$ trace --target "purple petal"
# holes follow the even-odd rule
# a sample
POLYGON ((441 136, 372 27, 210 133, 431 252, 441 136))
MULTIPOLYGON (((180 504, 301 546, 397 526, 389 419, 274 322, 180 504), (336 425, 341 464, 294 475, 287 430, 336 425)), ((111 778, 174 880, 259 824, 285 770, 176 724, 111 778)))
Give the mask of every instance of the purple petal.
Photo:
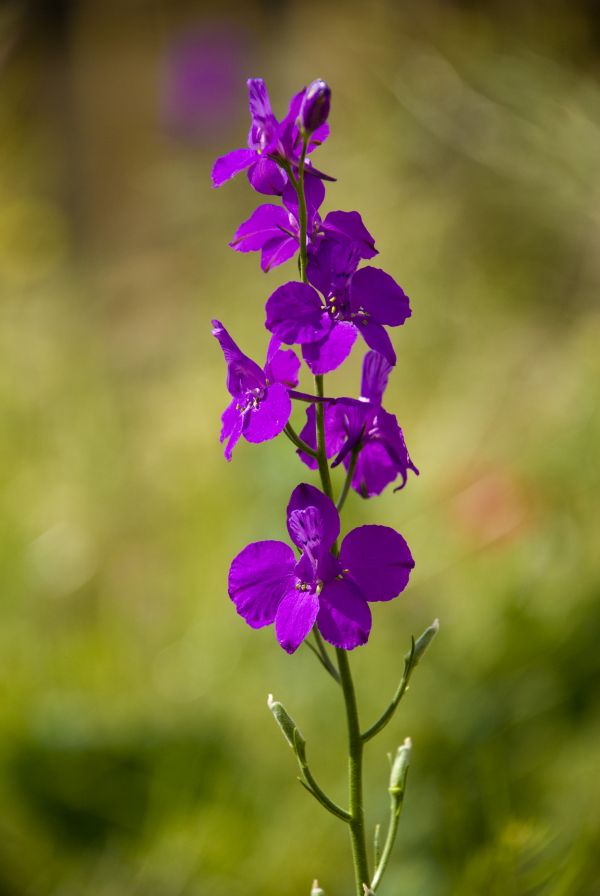
POLYGON ((406 482, 408 469, 412 469, 418 476, 418 471, 410 459, 402 432, 394 415, 388 413, 381 406, 371 402, 361 401, 353 402, 347 399, 336 403, 336 407, 345 409, 343 427, 347 434, 346 444, 334 462, 333 467, 342 460, 347 471, 350 463, 350 450, 359 438, 362 446, 358 456, 352 480, 352 487, 365 498, 380 494, 383 489, 400 475, 402 478, 401 489, 406 482))
POLYGON ((307 269, 307 275, 310 282, 326 297, 334 296, 338 298, 346 295, 350 278, 355 271, 360 261, 360 255, 352 242, 335 240, 321 234, 313 241, 313 245, 309 247, 309 257, 307 269))
POLYGON ((353 275, 350 286, 350 300, 353 311, 357 312, 362 308, 372 317, 373 321, 390 326, 400 326, 412 314, 408 298, 402 289, 391 276, 380 269, 368 266, 357 271, 353 275))
POLYGON ((419 472, 409 456, 402 430, 398 424, 396 417, 380 407, 377 414, 377 426, 378 434, 391 460, 395 465, 398 474, 402 476, 402 484, 395 489, 398 490, 406 484, 408 470, 412 470, 418 476, 419 472))
MULTIPOLYGON (((325 188, 321 180, 311 175, 306 175, 304 182, 304 187, 307 210, 308 229, 310 233, 312 223, 318 210, 323 202, 325 197, 325 188)), ((285 206, 294 216, 297 221, 299 217, 298 202, 298 197, 296 191, 290 182, 283 191, 282 199, 285 206)))
POLYGON ((396 363, 396 355, 390 338, 384 327, 380 324, 367 318, 357 319, 357 327, 364 340, 369 347, 384 357, 385 360, 393 367, 396 363))
POLYGON ((333 211, 328 214, 322 224, 322 230, 331 237, 345 240, 354 244, 361 258, 368 259, 378 254, 375 248, 374 239, 364 225, 360 214, 355 211, 348 212, 340 211, 333 211))
POLYGON ((356 339, 357 333, 353 323, 346 321, 340 321, 335 323, 325 338, 317 342, 303 344, 302 352, 304 359, 313 374, 318 375, 330 372, 338 368, 349 355, 356 339))
POLYGON ((310 632, 315 622, 319 608, 319 600, 315 594, 307 591, 303 592, 295 589, 289 592, 280 603, 275 620, 275 628, 277 639, 282 648, 289 654, 293 654, 310 632))
POLYGON ((239 440, 243 430, 244 419, 238 408, 238 403, 237 398, 234 398, 230 405, 226 408, 221 417, 222 423, 220 438, 221 443, 228 439, 224 454, 227 461, 231 461, 233 449, 239 440))
POLYGON ((312 133, 307 148, 307 152, 310 153, 316 148, 320 146, 328 139, 330 132, 330 128, 327 122, 325 122, 312 133))
POLYGON ((332 465, 333 468, 343 461, 347 468, 350 452, 364 442, 373 416, 371 404, 358 400, 346 398, 338 400, 332 405, 326 421, 328 444, 331 443, 335 448, 336 457, 332 465))
POLYGON ((305 511, 309 508, 316 508, 318 516, 320 543, 324 550, 328 551, 339 536, 340 530, 340 521, 338 512, 330 498, 314 486, 307 484, 300 484, 293 490, 287 509, 288 531, 293 542, 300 548, 305 548, 305 541, 297 527, 290 525, 290 518, 293 513, 305 511))
MULTIPOLYGON (((330 458, 339 453, 347 438, 347 431, 345 423, 345 416, 341 407, 345 400, 327 403, 324 410, 325 444, 326 456, 330 458)), ((310 404, 306 411, 306 422, 299 436, 313 449, 317 447, 316 424, 316 404, 310 404)), ((301 460, 311 469, 317 469, 318 465, 316 460, 298 449, 297 453, 301 460)))
POLYGON ((263 78, 248 78, 247 83, 249 110, 252 119, 259 123, 264 123, 269 117, 273 115, 268 92, 263 78))
POLYGON ((317 578, 324 583, 330 582, 341 576, 343 571, 339 558, 335 557, 330 551, 323 551, 318 558, 317 565, 317 578))
POLYGON ((249 390, 262 389, 265 385, 265 375, 258 365, 241 351, 221 322, 217 320, 212 320, 213 327, 212 334, 217 340, 223 352, 227 366, 227 388, 232 396, 237 397, 249 390))
POLYGON ((406 541, 399 533, 389 527, 377 525, 366 525, 355 529, 346 535, 341 547, 340 558, 343 567, 348 569, 352 578, 358 586, 368 601, 381 601, 393 599, 406 587, 414 562, 406 541))
POLYGON ((269 240, 287 238, 290 227, 289 215, 279 206, 268 204, 264 204, 257 207, 250 217, 240 225, 229 245, 237 251, 246 252, 261 250, 269 240))
POLYGON ((293 281, 280 286, 269 298, 266 304, 266 327, 284 343, 290 344, 311 342, 323 338, 331 327, 329 316, 323 314, 319 297, 316 291, 307 284, 293 281))
POLYGON ((300 110, 302 102, 306 92, 306 88, 304 88, 298 92, 291 98, 287 113, 285 117, 281 123, 288 122, 295 126, 300 110))
POLYGON ((265 368, 265 372, 268 379, 271 383, 281 383, 288 387, 292 388, 298 385, 298 376, 301 363, 294 351, 290 349, 286 350, 282 350, 278 348, 274 352, 269 349, 267 364, 265 368))
MULTIPOLYGON (((328 457, 338 454, 345 442, 349 441, 353 447, 362 435, 368 412, 368 405, 355 399, 346 398, 337 400, 326 408, 325 416, 326 443, 328 450, 328 457)), ((334 465, 340 462, 336 459, 334 465)))
MULTIPOLYGON (((299 584, 309 585, 313 591, 318 583, 317 569, 318 567, 318 558, 307 553, 303 551, 295 567, 295 576, 299 584)), ((310 511, 300 511, 300 513, 309 513, 315 509, 311 507, 310 511)))
POLYGON ((331 241, 331 254, 332 270, 335 276, 337 285, 345 281, 350 285, 350 278, 355 271, 360 261, 360 254, 354 243, 345 241, 331 241))
MULTIPOLYGON (((387 485, 395 480, 400 472, 398 467, 388 453, 384 445, 379 442, 374 441, 364 444, 358 456, 351 484, 355 491, 366 498, 372 497, 381 493, 387 485)), ((348 468, 350 459, 348 456, 344 462, 344 467, 348 468)))
POLYGON ((213 186, 218 187, 238 173, 248 167, 256 159, 256 153, 254 150, 242 148, 233 151, 217 159, 214 164, 211 174, 213 186))
POLYGON ((248 144, 254 149, 262 149, 272 140, 276 133, 278 125, 277 120, 273 114, 268 93, 263 79, 251 79, 247 81, 249 105, 251 120, 251 126, 248 138, 248 144))
POLYGON ((362 398, 372 402, 377 405, 381 405, 383 395, 387 386, 389 374, 393 367, 383 355, 376 351, 368 351, 364 357, 363 362, 361 386, 361 390, 360 394, 362 398))
MULTIPOLYGON (((316 423, 316 413, 315 404, 310 404, 306 411, 306 422, 299 435, 302 440, 310 447, 316 450, 317 446, 316 423)), ((318 468, 318 464, 316 459, 298 449, 296 453, 305 465, 314 470, 318 468)))
POLYGON ((248 412, 248 422, 243 434, 247 441, 254 443, 259 443, 274 438, 283 430, 291 415, 292 403, 286 387, 278 383, 274 383, 268 388, 265 396, 259 403, 258 407, 248 412))
POLYGON ((265 204, 258 207, 248 219, 240 225, 229 245, 238 252, 246 252, 262 250, 261 267, 265 271, 291 258, 298 249, 298 241, 293 231, 294 223, 290 221, 289 215, 282 207, 269 204, 265 204))
POLYGON ((298 241, 294 236, 293 238, 282 235, 272 240, 264 246, 261 259, 261 269, 266 272, 292 258, 298 250, 299 246, 298 241))
POLYGON ((307 159, 305 167, 305 174, 309 173, 313 176, 326 181, 331 182, 335 182, 336 178, 325 173, 321 171, 315 167, 311 160, 307 159))
POLYGON ((356 586, 347 579, 336 579, 324 585, 320 595, 320 606, 317 622, 319 630, 323 637, 335 647, 350 650, 367 642, 371 627, 371 613, 368 604, 356 586))
POLYGON ((262 541, 249 544, 234 558, 230 568, 228 582, 228 592, 238 612, 251 627, 258 628, 271 624, 275 619, 278 607, 286 595, 291 592, 296 593, 294 572, 295 560, 293 551, 288 544, 277 541, 262 541))
POLYGON ((288 160, 293 161, 298 159, 301 149, 301 140, 299 130, 297 126, 297 120, 305 90, 303 90, 292 97, 288 112, 278 127, 276 136, 278 145, 288 160))
POLYGON ((331 242, 322 237, 317 237, 312 246, 309 245, 307 272, 307 276, 310 283, 314 286, 327 298, 330 294, 332 282, 332 276, 330 258, 330 250, 331 242))
POLYGON ((248 170, 248 180, 254 190, 259 193, 265 195, 281 195, 285 187, 288 180, 287 176, 277 164, 276 162, 262 154, 258 159, 248 170))

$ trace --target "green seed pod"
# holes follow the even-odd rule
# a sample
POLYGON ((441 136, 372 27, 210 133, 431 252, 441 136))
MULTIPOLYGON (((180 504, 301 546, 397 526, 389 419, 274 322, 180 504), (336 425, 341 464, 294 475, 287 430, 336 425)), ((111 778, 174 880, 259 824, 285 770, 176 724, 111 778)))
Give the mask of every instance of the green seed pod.
POLYGON ((274 717, 287 742, 294 752, 303 763, 305 762, 305 750, 306 744, 304 739, 296 724, 280 702, 274 700, 273 695, 268 695, 268 706, 274 717))
POLYGON ((392 764, 389 787, 389 793, 396 795, 403 795, 409 766, 412 747, 412 743, 410 738, 406 738, 403 744, 398 749, 392 764))
MULTIPOLYGON (((414 645, 414 650, 412 658, 412 667, 414 668, 418 663, 426 651, 439 630, 439 621, 436 617, 434 621, 423 633, 416 641, 414 645)), ((410 657, 410 653, 404 658, 408 660, 410 657)))

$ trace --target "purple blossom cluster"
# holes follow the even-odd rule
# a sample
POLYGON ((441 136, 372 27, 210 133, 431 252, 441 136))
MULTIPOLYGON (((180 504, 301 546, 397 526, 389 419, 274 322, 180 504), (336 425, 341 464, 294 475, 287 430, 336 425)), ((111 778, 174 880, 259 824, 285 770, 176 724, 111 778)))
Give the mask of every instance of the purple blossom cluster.
POLYGON ((357 211, 334 210, 322 215, 326 183, 335 180, 315 167, 310 156, 329 136, 330 88, 319 79, 293 97, 286 115, 280 122, 273 113, 266 87, 261 79, 248 80, 251 125, 246 146, 218 158, 211 173, 216 188, 244 170, 254 191, 274 199, 260 205, 237 229, 229 246, 239 252, 259 252, 261 268, 266 272, 298 255, 300 278, 286 282, 267 298, 264 324, 270 336, 263 367, 243 353, 220 321, 213 320, 213 333, 223 352, 227 367, 227 389, 232 397, 222 416, 221 436, 227 461, 241 436, 253 444, 272 439, 284 431, 296 445, 298 457, 310 469, 320 471, 323 491, 304 483, 293 490, 287 510, 287 530, 297 553, 283 541, 258 541, 247 546, 231 562, 228 592, 239 614, 253 629, 273 624, 279 644, 292 654, 314 629, 334 647, 349 650, 367 642, 371 626, 370 602, 392 600, 405 589, 414 561, 404 538, 389 526, 365 525, 348 532, 339 547, 340 511, 349 488, 368 499, 400 479, 395 491, 405 486, 409 471, 419 474, 409 455, 397 418, 383 408, 383 395, 397 358, 387 328, 402 326, 411 314, 408 296, 390 274, 367 263, 378 254, 374 240, 357 211), (349 357, 359 334, 366 344, 359 397, 328 397, 323 394, 323 375, 335 370, 349 357), (294 350, 283 346, 297 346, 307 368, 315 377, 317 389, 313 396, 297 391, 302 362, 294 350), (346 481, 335 506, 329 482, 329 465, 345 469, 346 481), (297 435, 290 422, 294 400, 307 403, 305 425, 297 435))

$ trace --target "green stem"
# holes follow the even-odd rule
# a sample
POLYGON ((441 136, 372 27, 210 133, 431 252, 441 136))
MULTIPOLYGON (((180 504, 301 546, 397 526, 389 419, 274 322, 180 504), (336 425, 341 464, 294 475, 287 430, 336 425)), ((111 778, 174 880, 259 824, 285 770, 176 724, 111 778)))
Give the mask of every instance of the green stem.
POLYGON ((334 679, 339 685, 340 681, 339 674, 330 658, 324 642, 316 626, 313 630, 314 638, 318 649, 322 658, 323 663, 334 679))
MULTIPOLYGON (((316 406, 317 451, 317 460, 322 483, 325 494, 333 501, 333 492, 329 467, 326 454, 325 439, 324 412, 324 405, 319 402, 316 406)), ((316 375, 315 380, 316 392, 318 397, 323 397, 324 393, 323 375, 316 375)))
POLYGON ((301 767, 302 777, 298 778, 300 782, 317 800, 322 806, 335 816, 350 824, 350 815, 346 810, 339 806, 330 799, 318 785, 308 766, 301 767))
POLYGON ((310 456, 310 457, 317 458, 317 452, 301 439, 299 435, 295 431, 290 423, 288 422, 283 430, 286 435, 295 446, 303 452, 310 456))
POLYGON ((350 818, 349 822, 354 868, 356 891, 357 896, 364 896, 363 886, 369 883, 369 873, 366 849, 362 783, 362 764, 363 742, 361 737, 356 699, 347 651, 336 647, 337 660, 346 708, 349 754, 348 770, 349 780, 349 804, 350 818))
MULTIPOLYGON (((339 674, 344 696, 347 720, 349 755, 348 767, 349 777, 349 824, 355 876, 356 896, 364 896, 364 886, 368 886, 369 876, 365 837, 362 783, 362 766, 363 744, 361 736, 356 700, 347 651, 336 647, 339 674)), ((297 181, 292 181, 298 196, 300 238, 300 275, 303 282, 307 283, 307 210, 304 189, 304 165, 308 140, 305 135, 299 163, 297 181)), ((333 492, 325 444, 324 405, 321 401, 316 404, 317 460, 323 491, 333 502, 333 492)), ((323 375, 315 375, 316 394, 321 400, 324 396, 323 375)), ((332 549, 337 556, 338 548, 337 541, 332 549)))
POLYGON ((307 210, 305 193, 304 188, 304 174, 305 160, 308 142, 308 136, 305 136, 299 161, 297 182, 294 185, 296 189, 299 201, 299 217, 300 239, 299 253, 300 267, 300 276, 303 282, 307 282, 307 210))
POLYGON ((378 866, 377 867, 371 885, 371 890, 375 891, 380 883, 390 858, 396 838, 400 817, 403 800, 403 793, 400 797, 390 794, 390 819, 386 839, 378 866))
POLYGON ((351 453, 350 461, 343 487, 336 505, 338 512, 341 512, 346 500, 350 488, 358 457, 359 451, 358 449, 354 449, 351 453))
POLYGON ((375 892, 383 876, 391 856, 397 833, 400 816, 402 810, 412 747, 411 741, 408 737, 400 748, 399 747, 393 760, 388 791, 390 795, 390 816, 386 839, 380 859, 376 863, 375 873, 370 886, 372 892, 375 892))
POLYGON ((389 705, 376 722, 371 725, 367 730, 362 733, 362 741, 365 743, 381 731, 390 720, 394 714, 397 707, 405 693, 408 687, 411 675, 414 668, 414 661, 415 643, 413 638, 411 650, 405 658, 404 672, 397 689, 389 705))
POLYGON ((304 643, 316 657, 324 668, 338 684, 340 683, 339 674, 326 651, 325 646, 319 633, 316 627, 313 630, 313 636, 316 643, 314 644, 307 639, 304 643))
POLYGON ((321 402, 327 402, 335 400, 330 397, 325 397, 321 398, 312 394, 304 393, 294 390, 288 390, 288 393, 291 399, 307 403, 314 404, 321 402))
POLYGON ((391 702, 376 722, 363 732, 362 737, 363 742, 367 742, 381 730, 391 719, 408 688, 411 677, 416 667, 439 630, 439 620, 436 618, 417 640, 411 638, 411 648, 404 658, 404 666, 403 675, 391 702))

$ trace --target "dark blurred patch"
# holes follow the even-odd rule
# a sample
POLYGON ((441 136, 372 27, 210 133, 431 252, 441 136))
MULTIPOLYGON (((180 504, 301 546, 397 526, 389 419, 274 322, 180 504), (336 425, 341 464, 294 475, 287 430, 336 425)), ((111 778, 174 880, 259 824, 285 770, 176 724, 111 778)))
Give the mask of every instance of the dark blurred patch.
POLYGON ((229 767, 230 759, 227 753, 227 739, 213 730, 208 734, 201 732, 147 733, 125 740, 104 741, 100 738, 64 740, 59 737, 32 737, 16 746, 11 764, 13 785, 39 824, 51 838, 76 851, 82 848, 98 849, 108 840, 134 841, 141 838, 151 800, 157 800, 161 812, 180 811, 182 806, 194 807, 212 799, 220 780, 219 771, 229 767))
POLYGON ((57 43, 62 43, 80 4, 75 0, 30 0, 24 5, 31 22, 50 39, 54 38, 57 43))
POLYGON ((57 744, 35 741, 21 745, 14 764, 14 781, 21 795, 42 825, 54 836, 76 849, 83 846, 96 847, 110 836, 131 836, 138 832, 144 817, 148 801, 149 765, 146 756, 131 744, 100 745, 95 743, 57 744))

